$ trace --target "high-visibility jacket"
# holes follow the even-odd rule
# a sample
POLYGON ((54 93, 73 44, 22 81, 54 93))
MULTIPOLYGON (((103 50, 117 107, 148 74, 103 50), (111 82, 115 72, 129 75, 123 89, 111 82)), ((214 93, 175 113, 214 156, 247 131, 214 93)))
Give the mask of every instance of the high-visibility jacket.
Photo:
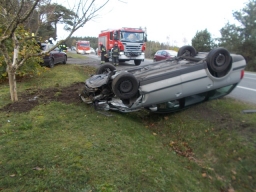
POLYGON ((100 47, 100 51, 103 55, 104 54, 106 53, 106 49, 104 45, 101 45, 100 47))
POLYGON ((120 51, 118 47, 119 46, 114 46, 112 49, 112 56, 114 57, 118 57, 120 52, 120 51))

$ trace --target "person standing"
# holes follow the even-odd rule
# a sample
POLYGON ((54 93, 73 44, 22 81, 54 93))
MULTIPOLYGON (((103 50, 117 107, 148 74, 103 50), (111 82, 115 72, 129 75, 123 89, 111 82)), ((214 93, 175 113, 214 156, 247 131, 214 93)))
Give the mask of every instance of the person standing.
POLYGON ((101 64, 104 64, 105 62, 106 48, 102 43, 103 42, 98 43, 100 44, 100 50, 99 50, 101 54, 101 64))
POLYGON ((120 51, 118 45, 117 41, 116 43, 115 41, 114 46, 112 49, 112 60, 114 65, 117 66, 119 65, 119 57, 120 51))

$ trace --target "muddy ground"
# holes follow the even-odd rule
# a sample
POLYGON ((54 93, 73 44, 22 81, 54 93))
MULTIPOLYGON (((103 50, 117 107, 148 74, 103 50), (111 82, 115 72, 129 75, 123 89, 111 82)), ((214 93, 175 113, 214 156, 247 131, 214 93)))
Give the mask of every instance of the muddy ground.
MULTIPOLYGON (((79 94, 82 90, 84 86, 84 82, 76 82, 78 83, 74 83, 68 87, 57 87, 45 89, 32 89, 34 90, 29 89, 25 92, 19 95, 19 101, 12 103, 9 104, 0 109, 0 111, 11 112, 25 112, 29 111, 35 107, 36 106, 43 103, 49 103, 52 101, 57 101, 69 104, 74 103, 81 104, 81 100, 80 99, 79 94)), ((69 56, 67 64, 75 64, 86 65, 94 67, 98 67, 100 63, 100 61, 92 58, 80 59, 70 58, 69 56)))
POLYGON ((69 104, 74 103, 81 104, 81 100, 80 99, 79 94, 82 90, 84 86, 84 82, 76 82, 78 83, 74 83, 68 87, 57 87, 45 89, 42 89, 26 90, 26 92, 19 95, 19 101, 12 103, 9 104, 0 109, 0 111, 11 112, 25 112, 29 111, 35 107, 36 106, 43 103, 49 103, 52 101, 57 101, 69 104))

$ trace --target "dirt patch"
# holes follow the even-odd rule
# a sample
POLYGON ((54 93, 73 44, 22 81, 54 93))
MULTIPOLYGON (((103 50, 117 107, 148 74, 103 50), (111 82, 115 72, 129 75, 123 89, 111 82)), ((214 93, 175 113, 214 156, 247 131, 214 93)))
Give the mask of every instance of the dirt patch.
POLYGON ((19 101, 12 103, 9 104, 0 109, 0 111, 11 112, 25 112, 29 111, 39 104, 48 103, 52 101, 56 101, 66 103, 68 104, 73 103, 81 103, 79 96, 80 91, 82 90, 84 86, 84 82, 76 82, 78 83, 74 83, 68 87, 59 87, 57 86, 53 88, 43 89, 27 89, 25 93, 22 93, 19 97, 19 101))

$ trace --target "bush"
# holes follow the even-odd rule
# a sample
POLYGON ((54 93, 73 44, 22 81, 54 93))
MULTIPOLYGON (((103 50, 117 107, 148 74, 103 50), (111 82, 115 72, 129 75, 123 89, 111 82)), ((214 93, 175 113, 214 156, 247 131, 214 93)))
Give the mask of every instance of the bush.
MULTIPOLYGON (((19 62, 20 61, 29 54, 31 55, 36 54, 40 52, 40 48, 38 45, 37 41, 32 35, 30 36, 27 31, 24 30, 22 26, 19 26, 19 29, 16 35, 19 40, 20 46, 18 58, 19 62)), ((31 57, 25 61, 23 65, 16 71, 16 77, 19 78, 34 75, 39 75, 46 70, 45 69, 45 68, 40 66, 40 63, 43 62, 42 56, 39 56, 35 57, 31 57)), ((2 53, 0 51, 0 82, 6 81, 8 78, 8 74, 6 70, 7 68, 7 64, 4 57, 2 53)), ((11 60, 13 57, 13 51, 14 49, 13 44, 11 39, 4 40, 4 44, 8 52, 8 55, 11 60)))

